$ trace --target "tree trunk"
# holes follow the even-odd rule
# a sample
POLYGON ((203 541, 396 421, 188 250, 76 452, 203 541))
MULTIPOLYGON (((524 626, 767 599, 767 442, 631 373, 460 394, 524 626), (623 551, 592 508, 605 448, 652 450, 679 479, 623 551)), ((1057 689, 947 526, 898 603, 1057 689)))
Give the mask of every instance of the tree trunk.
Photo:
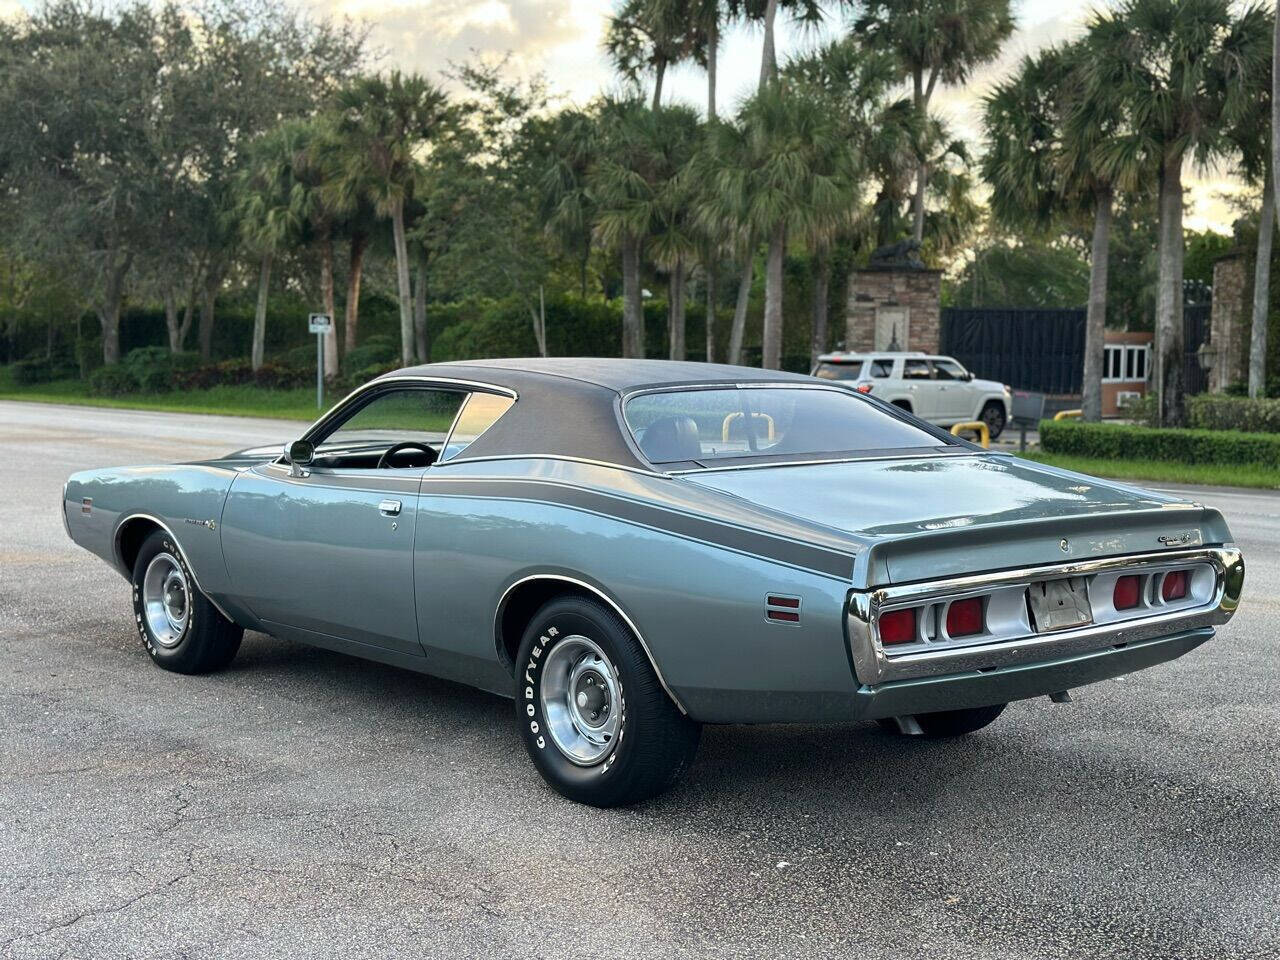
POLYGON ((773 231, 769 242, 765 282, 765 301, 762 338, 762 366, 766 369, 780 369, 781 363, 782 331, 783 320, 782 309, 784 255, 785 251, 785 224, 778 224, 773 231))
POLYGON ((220 270, 211 265, 205 280, 198 330, 200 355, 203 362, 208 363, 212 361, 212 342, 215 319, 217 293, 221 283, 220 270))
POLYGON ((175 354, 181 352, 179 312, 176 291, 167 284, 162 291, 162 295, 170 354, 175 354))
POLYGON ((350 242, 349 272, 345 306, 344 341, 344 352, 349 353, 357 344, 360 294, 363 274, 364 261, 368 240, 367 234, 360 232, 354 232, 350 242))
POLYGON ((431 347, 427 321, 427 288, 429 265, 428 250, 420 243, 417 250, 417 280, 414 295, 414 329, 416 352, 420 363, 430 363, 430 351, 431 347))
POLYGON ((748 251, 745 255, 740 276, 733 318, 731 327, 728 363, 734 365, 740 365, 742 361, 742 348, 745 335, 745 325, 753 279, 754 257, 751 249, 753 245, 749 244, 748 251))
POLYGON ((708 120, 713 121, 717 119, 717 105, 716 101, 717 87, 718 54, 719 32, 719 10, 716 8, 707 26, 707 52, 708 110, 708 120))
POLYGON ((339 359, 335 309, 334 248, 331 233, 326 229, 321 240, 321 289, 324 311, 331 318, 328 330, 323 334, 324 374, 326 380, 335 379, 339 373, 339 359))
POLYGON ((1181 153, 1170 153, 1162 162, 1160 174, 1158 254, 1159 265, 1156 310, 1155 351, 1155 387, 1158 393, 1159 425, 1164 426, 1178 426, 1182 423, 1184 346, 1183 337, 1183 248, 1182 211, 1183 194, 1181 176, 1183 158, 1181 153))
POLYGON ((261 260, 260 273, 251 349, 251 367, 256 373, 262 366, 264 361, 265 333, 269 288, 272 265, 272 254, 266 253, 261 260))
POLYGON ((686 269, 682 259, 678 259, 670 275, 669 288, 669 314, 670 320, 669 343, 669 355, 671 360, 687 361, 686 330, 686 269))
POLYGON ((706 319, 705 324, 706 362, 711 363, 716 362, 716 317, 717 295, 717 269, 714 260, 714 254, 710 254, 705 270, 705 289, 706 319))
MULTIPOLYGON (((912 237, 918 244, 923 241, 925 206, 925 196, 928 178, 928 164, 923 152, 922 142, 916 170, 916 189, 912 201, 912 237)), ((923 75, 921 69, 916 69, 913 74, 913 103, 923 125, 928 109, 928 99, 925 92, 923 75)))
POLYGON ((1097 422, 1102 420, 1102 378, 1105 355, 1105 332, 1110 232, 1112 213, 1112 195, 1110 189, 1099 191, 1095 206, 1095 220, 1091 247, 1090 284, 1086 324, 1083 376, 1083 420, 1097 422))
POLYGON ((539 296, 538 309, 534 310, 533 305, 529 306, 536 343, 540 357, 547 357, 549 354, 546 337, 546 325, 545 294, 544 287, 539 285, 539 296))
POLYGON ((665 59, 659 58, 655 66, 655 83, 652 104, 652 108, 655 112, 660 108, 665 74, 667 63, 665 59))
POLYGON ((198 284, 194 277, 189 282, 181 324, 178 331, 178 352, 185 350, 186 341, 194 322, 196 306, 196 294, 198 284))
POLYGON ((778 0, 767 0, 764 16, 764 35, 760 75, 758 89, 763 90, 777 76, 777 65, 775 45, 775 28, 778 0))
POLYGON ((1262 206, 1260 213, 1255 270, 1251 327, 1248 392, 1251 398, 1260 398, 1266 396, 1266 364, 1269 311, 1269 277, 1275 218, 1275 198, 1274 167, 1269 167, 1266 176, 1262 206))
POLYGON ((628 358, 643 358, 645 354, 644 347, 644 321, 642 297, 640 287, 640 248, 638 239, 628 236, 622 240, 623 303, 623 332, 622 355, 628 358))
POLYGON ((402 362, 404 366, 412 366, 415 347, 407 244, 402 201, 392 207, 393 236, 396 260, 398 294, 402 343, 402 362))
POLYGON ((815 267, 812 312, 811 368, 816 365, 818 356, 827 351, 829 320, 829 297, 831 266, 827 251, 821 250, 815 253, 815 267))

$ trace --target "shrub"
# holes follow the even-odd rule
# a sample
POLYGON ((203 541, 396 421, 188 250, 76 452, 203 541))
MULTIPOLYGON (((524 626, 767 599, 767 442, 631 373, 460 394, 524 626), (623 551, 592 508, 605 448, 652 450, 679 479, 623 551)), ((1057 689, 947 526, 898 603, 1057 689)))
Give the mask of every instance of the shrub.
POLYGON ((12 371, 13 381, 16 386, 27 386, 49 382, 53 380, 53 366, 47 355, 38 357, 28 357, 18 361, 12 365, 12 371))
MULTIPOLYGON (((349 351, 343 359, 343 369, 353 371, 360 371, 376 365, 384 365, 392 363, 399 357, 399 347, 390 337, 383 335, 375 335, 367 338, 356 347, 349 351)), ((310 367, 314 370, 314 362, 310 367)))
POLYGON ((177 374, 181 371, 193 369, 199 364, 199 356, 189 353, 174 354, 165 347, 150 346, 132 349, 122 361, 122 366, 133 376, 142 392, 151 393, 166 392, 177 386, 177 374))
POLYGON ((1241 465, 1250 464, 1280 469, 1280 436, 1266 433, 1246 433, 1235 431, 1187 429, 1158 429, 1139 426, 1046 420, 1040 423, 1041 446, 1044 452, 1105 459, 1143 459, 1195 464, 1241 465))
POLYGON ((1234 430, 1252 432, 1280 433, 1280 399, 1262 399, 1252 400, 1243 396, 1231 396, 1220 394, 1204 394, 1186 398, 1186 407, 1189 425, 1194 428, 1212 430, 1234 430))
POLYGON ((314 377, 316 366, 316 346, 313 342, 307 345, 291 348, 278 358, 278 362, 283 366, 295 369, 310 371, 314 377))
POLYGON ((272 389, 294 389, 307 386, 314 380, 314 367, 310 370, 295 368, 276 363, 267 362, 253 375, 253 381, 257 386, 272 389))
POLYGON ((139 386, 138 382, 131 372, 122 365, 113 365, 99 368, 89 378, 89 392, 95 396, 111 397, 137 392, 139 386))

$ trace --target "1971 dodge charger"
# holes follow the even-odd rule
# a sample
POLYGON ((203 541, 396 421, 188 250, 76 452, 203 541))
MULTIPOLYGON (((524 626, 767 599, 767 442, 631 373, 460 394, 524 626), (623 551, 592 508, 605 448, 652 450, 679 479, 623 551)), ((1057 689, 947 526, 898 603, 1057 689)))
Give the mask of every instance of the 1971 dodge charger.
POLYGON ((246 628, 433 674, 514 698, 517 727, 539 773, 564 796, 601 806, 636 802, 666 789, 692 762, 702 724, 874 720, 899 733, 939 737, 963 735, 991 723, 1011 700, 1050 695, 1168 661, 1208 641, 1238 606, 1245 568, 1221 514, 1201 505, 981 450, 880 401, 834 383, 756 369, 643 360, 541 359, 427 365, 383 376, 352 393, 285 449, 250 449, 208 462, 84 471, 68 480, 61 505, 69 535, 131 580, 137 631, 156 665, 188 674, 216 670, 233 660, 246 628))

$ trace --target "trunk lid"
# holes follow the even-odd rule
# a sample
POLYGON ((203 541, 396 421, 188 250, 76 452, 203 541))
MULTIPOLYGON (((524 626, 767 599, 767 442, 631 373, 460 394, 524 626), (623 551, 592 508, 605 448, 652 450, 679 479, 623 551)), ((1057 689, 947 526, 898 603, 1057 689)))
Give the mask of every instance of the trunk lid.
POLYGON ((816 523, 870 542, 870 549, 859 556, 857 578, 868 584, 906 582, 975 572, 1222 542, 1230 537, 1219 513, 1170 496, 1041 465, 1009 455, 976 454, 773 467, 683 475, 685 479, 810 523, 816 523))

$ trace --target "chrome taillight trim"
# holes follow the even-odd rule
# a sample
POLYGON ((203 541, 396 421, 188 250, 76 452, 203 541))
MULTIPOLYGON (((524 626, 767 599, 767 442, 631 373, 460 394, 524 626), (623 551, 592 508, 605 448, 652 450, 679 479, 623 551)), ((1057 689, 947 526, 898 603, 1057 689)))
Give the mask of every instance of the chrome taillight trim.
POLYGON ((1226 623, 1238 607, 1244 567, 1241 553, 1234 545, 1134 555, 1018 569, 918 583, 882 587, 850 592, 846 619, 851 654, 858 681, 869 686, 884 682, 1011 666, 1226 623), (1173 568, 1207 564, 1214 578, 1211 593, 1201 602, 1166 610, 1157 605, 1145 606, 1135 615, 1068 630, 995 636, 988 634, 949 642, 919 643, 886 651, 877 638, 876 627, 880 611, 942 603, 968 596, 1021 589, 1040 580, 1129 572, 1145 574, 1144 590, 1150 589, 1152 576, 1173 568))

